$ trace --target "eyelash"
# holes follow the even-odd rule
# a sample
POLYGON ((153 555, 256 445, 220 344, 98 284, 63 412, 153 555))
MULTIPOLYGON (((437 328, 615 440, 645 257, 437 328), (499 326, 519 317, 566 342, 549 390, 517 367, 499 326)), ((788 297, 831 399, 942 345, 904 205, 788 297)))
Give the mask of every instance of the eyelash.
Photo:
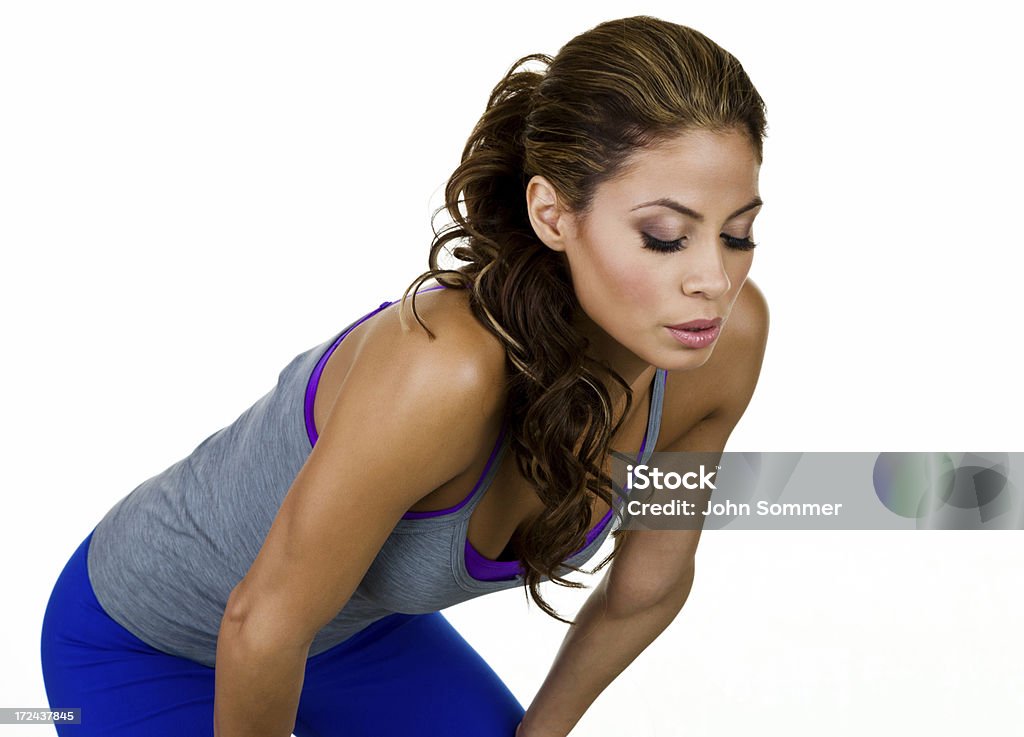
MULTIPOLYGON (((644 248, 662 253, 667 253, 676 252, 685 248, 682 244, 682 239, 678 239, 674 241, 662 241, 653 237, 646 233, 641 233, 644 243, 644 248)), ((722 233, 721 236, 726 242, 729 247, 735 250, 747 251, 754 249, 758 244, 749 238, 736 238, 722 233)))

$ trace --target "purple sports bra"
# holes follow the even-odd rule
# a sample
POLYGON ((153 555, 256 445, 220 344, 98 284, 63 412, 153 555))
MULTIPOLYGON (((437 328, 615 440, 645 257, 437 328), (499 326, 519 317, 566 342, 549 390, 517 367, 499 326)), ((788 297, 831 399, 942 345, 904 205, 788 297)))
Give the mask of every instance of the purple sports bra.
MULTIPOLYGON (((471 577, 481 581, 500 581, 513 579, 521 573, 520 561, 495 561, 485 557, 466 538, 465 543, 465 567, 471 577)), ((440 517, 455 514, 475 497, 484 493, 494 475, 492 466, 501 455, 505 445, 506 427, 503 425, 483 471, 469 494, 457 504, 445 509, 433 511, 409 511, 402 516, 402 520, 410 520, 440 517)), ((397 301, 384 301, 379 307, 351 325, 337 339, 318 361, 308 381, 304 404, 306 428, 311 444, 315 444, 318 436, 313 415, 314 402, 319 381, 327 361, 341 342, 352 329, 379 312, 396 303, 397 301)), ((665 371, 659 368, 650 389, 652 394, 648 420, 637 461, 643 458, 652 426, 657 438, 665 377, 665 371)), ((588 534, 584 546, 574 553, 572 557, 592 544, 602 533, 613 517, 614 507, 610 509, 588 534)), ((421 290, 423 292, 446 288, 440 285, 421 290)))

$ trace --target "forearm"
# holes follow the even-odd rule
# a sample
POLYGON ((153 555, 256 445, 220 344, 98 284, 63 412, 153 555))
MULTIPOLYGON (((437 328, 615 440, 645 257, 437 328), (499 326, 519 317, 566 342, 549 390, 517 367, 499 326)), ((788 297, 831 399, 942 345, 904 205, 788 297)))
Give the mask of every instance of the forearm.
POLYGON ((216 654, 214 719, 214 737, 291 737, 302 687, 308 648, 272 648, 254 644, 260 639, 247 632, 243 623, 225 617, 220 629, 216 654))
POLYGON ((604 689, 673 621, 687 598, 692 582, 692 574, 684 588, 653 606, 619 611, 608 602, 605 577, 590 595, 567 633, 545 680, 523 718, 521 737, 565 737, 604 689))

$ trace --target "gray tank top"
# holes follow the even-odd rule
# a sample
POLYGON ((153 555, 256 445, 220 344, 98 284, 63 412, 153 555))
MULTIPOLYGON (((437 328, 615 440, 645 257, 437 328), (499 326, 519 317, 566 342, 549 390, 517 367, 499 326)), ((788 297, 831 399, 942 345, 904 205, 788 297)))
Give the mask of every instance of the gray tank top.
MULTIPOLYGON (((297 355, 279 374, 276 385, 227 426, 207 437, 186 457, 145 481, 113 506, 96 526, 88 553, 88 575, 98 601, 114 620, 155 649, 214 667, 217 636, 229 594, 249 570, 292 483, 317 440, 311 409, 319 376, 328 357, 351 329, 395 302, 385 302, 330 339, 297 355)), ((398 522, 344 608, 315 637, 309 651, 310 658, 338 644, 370 624, 393 613, 417 614, 438 611, 487 593, 523 585, 517 562, 487 561, 466 540, 469 518, 490 484, 506 448, 504 429, 485 469, 471 493, 458 506, 436 512, 409 512, 398 522)), ((588 536, 586 544, 565 562, 561 575, 590 561, 610 532, 621 524, 621 501, 588 536)), ((653 382, 647 429, 639 460, 648 462, 658 438, 666 372, 659 369, 653 382)))

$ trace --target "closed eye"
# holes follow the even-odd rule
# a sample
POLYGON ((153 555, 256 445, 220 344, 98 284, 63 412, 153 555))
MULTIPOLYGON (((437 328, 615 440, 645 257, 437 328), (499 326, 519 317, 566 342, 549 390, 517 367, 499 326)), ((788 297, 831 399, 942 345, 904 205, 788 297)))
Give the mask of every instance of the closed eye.
POLYGON ((757 243, 752 240, 748 237, 744 238, 737 238, 723 233, 721 236, 729 246, 731 248, 746 251, 751 250, 757 246, 757 243))
POLYGON ((664 253, 680 251, 685 247, 682 244, 683 238, 677 239, 673 241, 663 241, 652 236, 642 231, 643 247, 651 250, 664 253))
MULTIPOLYGON (((685 248, 683 243, 685 237, 671 241, 664 241, 656 238, 642 231, 643 247, 657 252, 666 253, 676 252, 685 248)), ((758 244, 749 238, 737 238, 723 233, 721 236, 729 248, 736 250, 747 251, 752 250, 758 244)))

